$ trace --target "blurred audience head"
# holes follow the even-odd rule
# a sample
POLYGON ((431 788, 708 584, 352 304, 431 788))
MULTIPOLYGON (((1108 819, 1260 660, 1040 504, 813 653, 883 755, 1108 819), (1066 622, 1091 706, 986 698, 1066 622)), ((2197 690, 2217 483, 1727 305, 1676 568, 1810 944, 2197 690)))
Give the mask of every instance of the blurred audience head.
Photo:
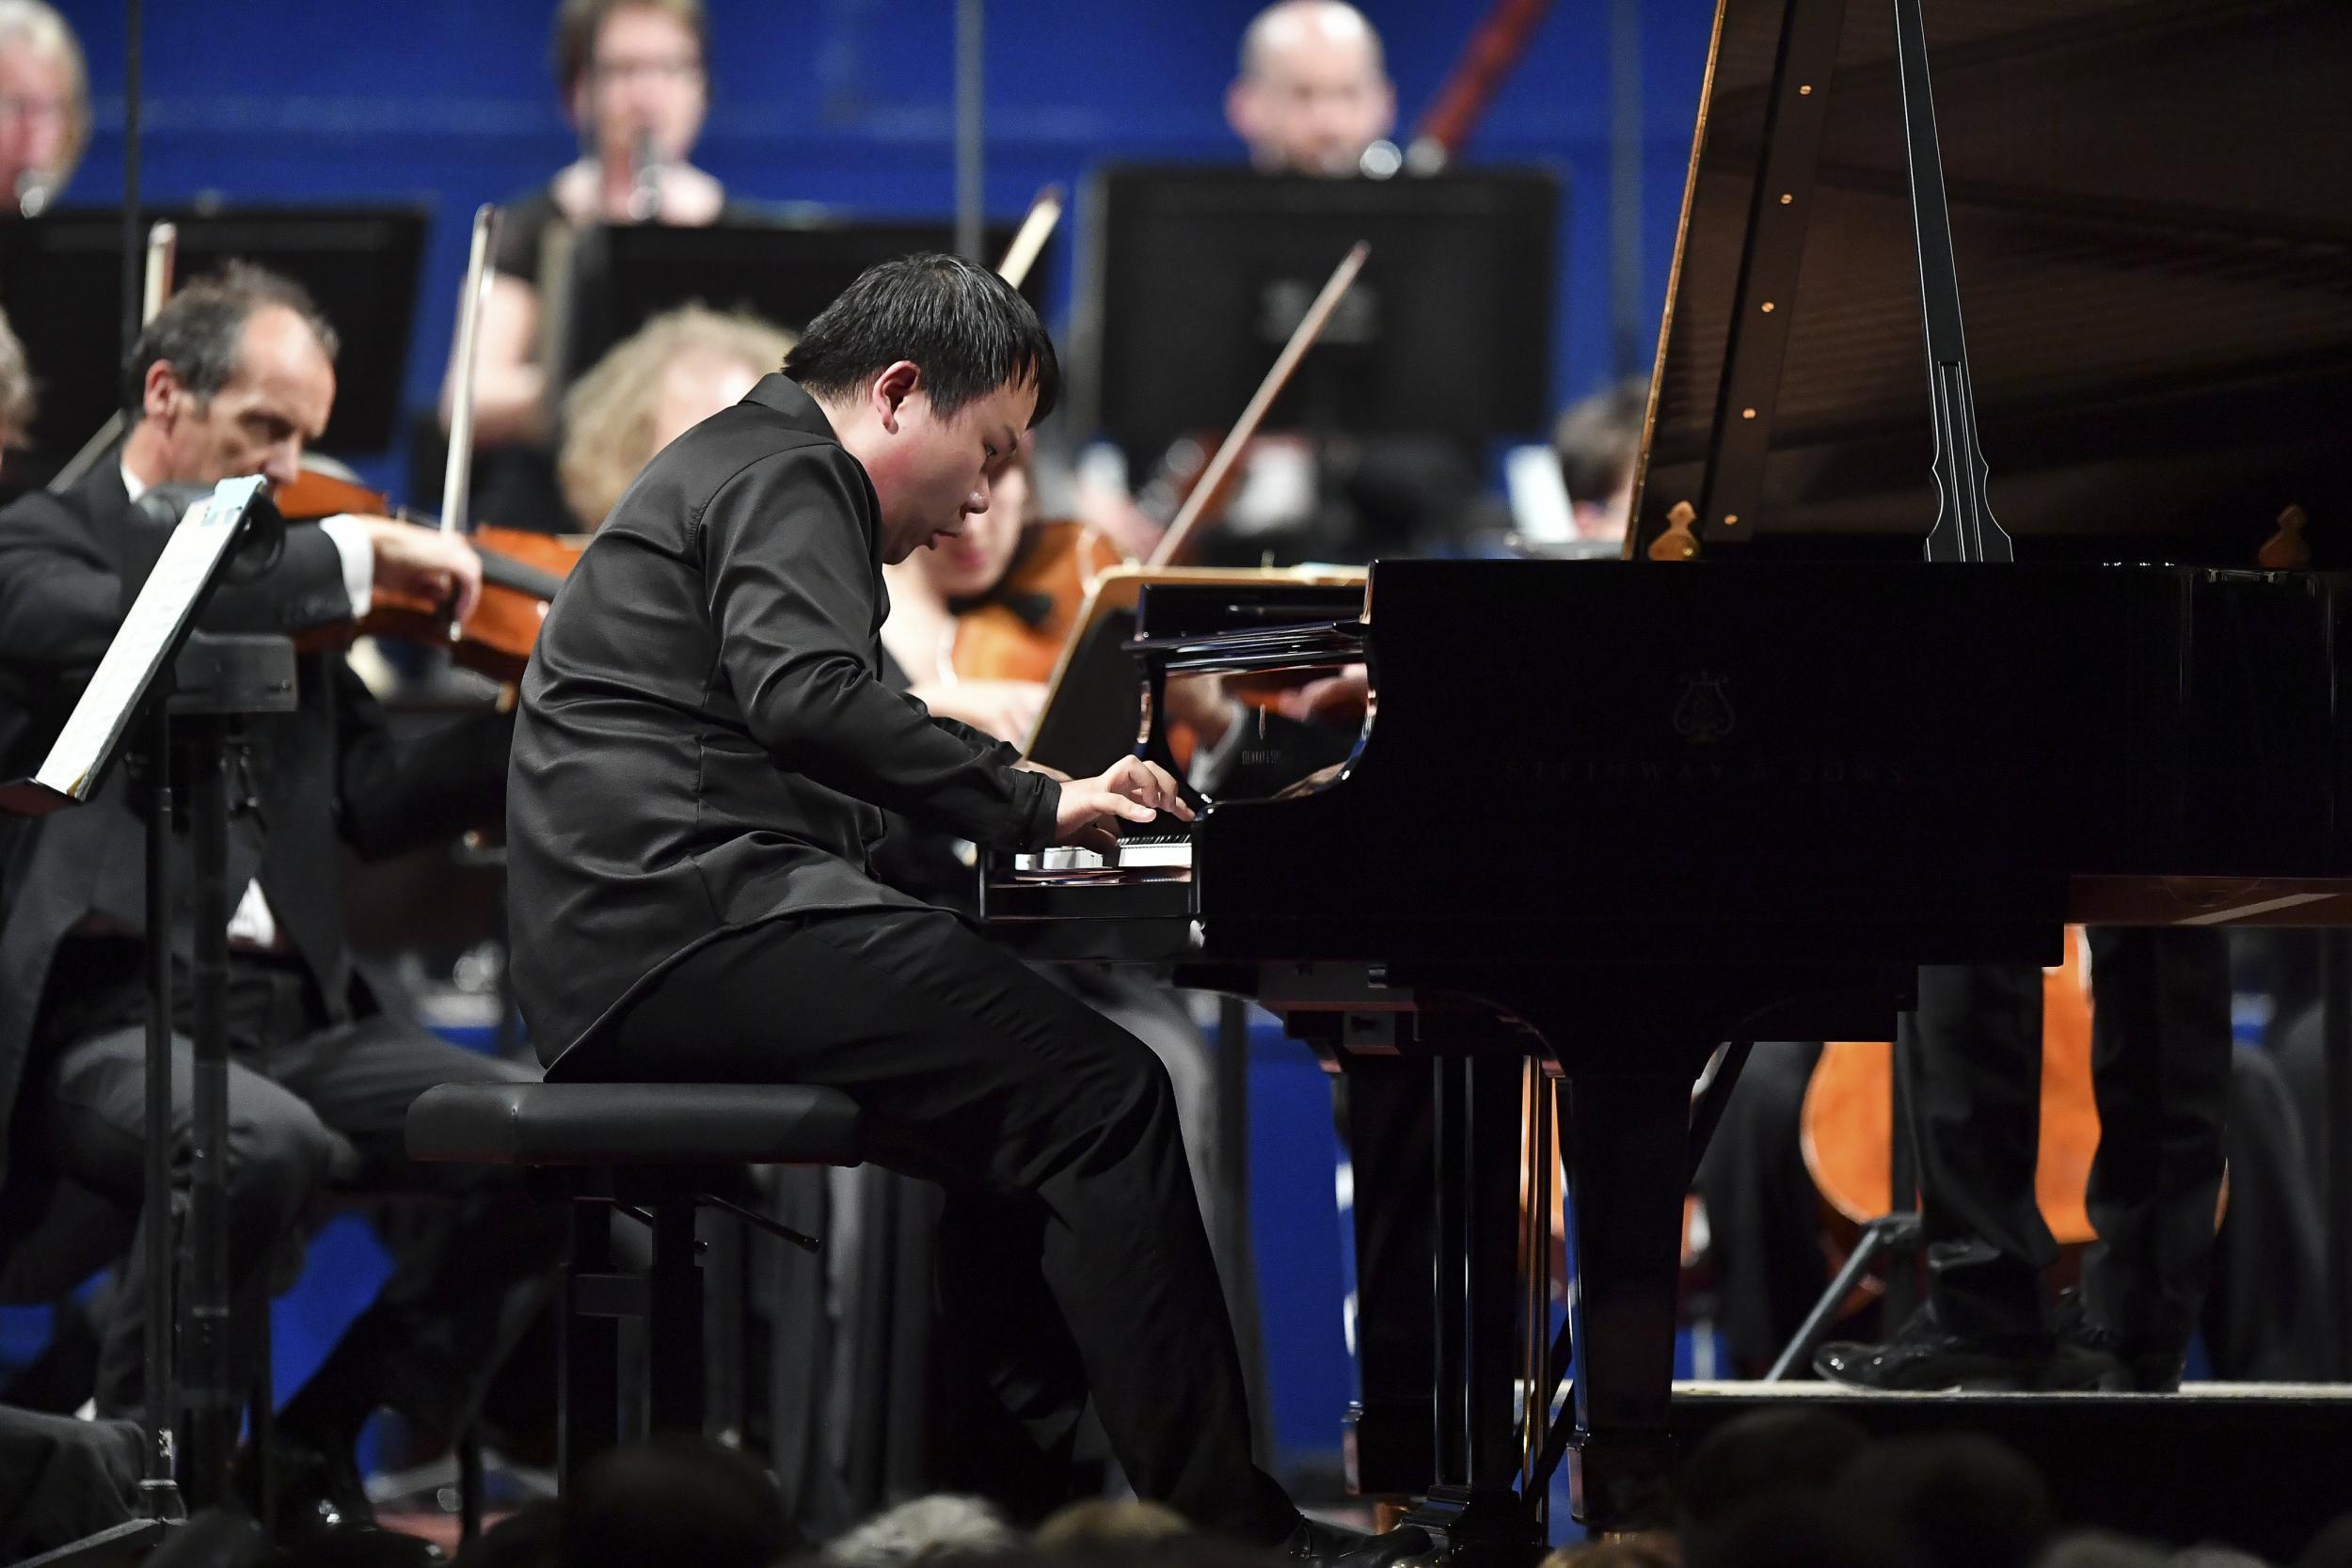
POLYGON ((1067 1505, 1046 1519, 1035 1532, 1035 1544, 1042 1551, 1092 1555, 1120 1552, 1189 1534, 1190 1525, 1171 1509, 1160 1503, 1133 1499, 1087 1498, 1067 1505))
POLYGON ((1684 1465, 1677 1528, 1695 1563, 1729 1537, 1745 1513, 1764 1502, 1824 1497, 1842 1472, 1868 1445, 1868 1435, 1857 1423, 1842 1416, 1798 1407, 1758 1410, 1733 1419, 1707 1436, 1684 1465))
POLYGON ((2063 1536, 2046 1549, 2035 1568, 2165 1568, 2166 1553, 2137 1541, 2100 1531, 2082 1531, 2063 1536))
POLYGON ((2306 1547, 2296 1561, 2296 1568, 2352 1568, 2352 1513, 2347 1513, 2324 1528, 2306 1547))
POLYGON ((565 107, 589 156, 624 159, 647 141, 661 163, 685 163, 698 138, 707 108, 708 21, 702 0, 563 0, 556 17, 552 64, 565 107))
POLYGON ((1248 145, 1253 164, 1265 172, 1347 175, 1358 173, 1365 149, 1388 135, 1394 122, 1394 90, 1387 75, 1380 37, 1359 11, 1340 0, 1279 0, 1257 15, 1244 34, 1237 78, 1228 89, 1225 111, 1232 129, 1248 145))
POLYGON ((1868 1530, 1905 1544, 1924 1568, 2031 1568, 2055 1528, 2055 1508, 2042 1478, 2020 1455, 1992 1438, 1976 1433, 1955 1433, 1897 1439, 1871 1448, 1844 1467, 1829 1497, 1835 1511, 1868 1530))
POLYGON ((696 1568, 769 1568, 799 1544, 770 1476, 755 1461, 708 1438, 672 1436, 604 1455, 589 1467, 567 1503, 561 1529, 564 1568, 642 1568, 650 1563, 691 1563, 696 1568))
POLYGON ((980 1497, 955 1495, 936 1495, 905 1502, 846 1532, 823 1547, 819 1560, 833 1568, 900 1568, 904 1565, 968 1560, 1014 1552, 1025 1544, 1025 1538, 980 1497))
POLYGON ((557 463, 560 487, 573 515, 586 530, 598 527, 651 456, 693 425, 739 401, 762 376, 778 370, 793 342, 791 335, 747 313, 723 313, 693 304, 658 315, 612 349, 564 394, 563 436, 557 463))
POLYGON ((1683 1568, 1684 1558, 1679 1541, 1670 1533, 1660 1531, 1639 1531, 1556 1549, 1545 1559, 1539 1568, 1683 1568))
POLYGON ((1630 520, 1631 494, 1647 403, 1647 381, 1630 376, 1612 387, 1581 398, 1563 412, 1555 426, 1553 445, 1561 465, 1563 482, 1571 502, 1579 538, 1621 540, 1630 520))
POLYGON ((61 15, 43 0, 0 0, 0 197, 22 215, 37 215, 68 184, 86 145, 90 126, 87 71, 79 41, 61 15))

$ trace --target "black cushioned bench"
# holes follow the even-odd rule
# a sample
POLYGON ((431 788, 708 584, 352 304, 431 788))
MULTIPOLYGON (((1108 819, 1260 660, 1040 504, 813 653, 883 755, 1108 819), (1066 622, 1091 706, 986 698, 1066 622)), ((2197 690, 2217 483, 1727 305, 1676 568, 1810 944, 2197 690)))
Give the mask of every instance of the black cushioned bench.
POLYGON ((704 1294, 695 1237, 695 1210, 711 1205, 811 1251, 817 1244, 725 1196, 731 1172, 760 1164, 855 1164, 863 1162, 858 1107, 838 1091, 797 1085, 542 1083, 446 1085, 428 1091, 410 1107, 405 1129, 409 1154, 419 1161, 508 1165, 532 1169, 571 1211, 571 1236, 564 1271, 559 1383, 560 1428, 559 1483, 567 1488, 596 1452, 658 1430, 702 1431, 705 1418, 704 1294), (626 1272, 615 1258, 611 1220, 616 1209, 650 1226, 653 1259, 648 1273, 626 1272), (644 1354, 625 1356, 622 1325, 642 1323, 644 1354))

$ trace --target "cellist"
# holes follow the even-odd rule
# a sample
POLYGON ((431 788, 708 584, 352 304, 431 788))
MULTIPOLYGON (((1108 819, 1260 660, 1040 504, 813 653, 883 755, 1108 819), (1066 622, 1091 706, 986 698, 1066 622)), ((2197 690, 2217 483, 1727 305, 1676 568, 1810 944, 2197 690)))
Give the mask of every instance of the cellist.
MULTIPOLYGON (((290 1541, 373 1527, 352 1452, 361 1424, 380 1404, 397 1408, 429 1433, 459 1431, 511 1341, 501 1334, 559 1253, 562 1228, 512 1180, 487 1169, 414 1166, 404 1152, 409 1101, 433 1084, 536 1076, 384 1015, 354 967, 340 894, 342 848, 373 856, 451 836, 496 814, 503 799, 511 715, 461 721, 415 745, 395 746, 380 710, 337 652, 302 657, 296 710, 253 720, 251 755, 230 828, 230 886, 244 888, 230 926, 227 1195, 230 1276, 244 1323, 266 1306, 269 1260, 326 1192, 444 1194, 425 1224, 389 1238, 398 1272, 277 1418, 272 1455, 281 1530, 290 1541)), ((149 324, 126 366, 130 433, 74 489, 24 496, 0 515, 0 766, 24 774, 46 749, 122 619, 121 544, 147 489, 257 474, 283 483, 330 416, 336 334, 300 287, 258 268, 235 265, 188 286, 149 324)), ((139 1214, 147 991, 142 820, 123 768, 84 808, 27 822, 11 840, 0 925, 0 1069, 20 1093, 8 1113, 8 1180, 70 1180, 148 1224, 169 1217, 139 1214)), ((358 517, 293 531, 266 570, 219 588, 208 612, 215 626, 292 633, 358 615, 380 586, 471 604, 481 567, 465 542, 389 519, 358 517)), ((133 1244, 103 1333, 95 1402, 103 1414, 135 1410, 142 1400, 143 1246, 133 1244)), ((425 1543, 396 1535, 377 1544, 382 1560, 428 1560, 425 1543)), ((191 1070, 185 1037, 175 1041, 176 1075, 191 1070)))

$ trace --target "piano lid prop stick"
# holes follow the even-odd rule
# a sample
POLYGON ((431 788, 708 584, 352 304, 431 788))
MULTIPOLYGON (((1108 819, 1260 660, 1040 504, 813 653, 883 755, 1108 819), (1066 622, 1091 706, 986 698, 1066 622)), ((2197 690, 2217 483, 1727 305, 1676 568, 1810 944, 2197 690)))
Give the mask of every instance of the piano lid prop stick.
POLYGON ((1063 191, 1059 183, 1049 183, 1039 192, 996 270, 1002 277, 1016 290, 1020 289, 1056 227, 1063 211, 1063 191))
POLYGON ((1369 254, 1369 242, 1359 241, 1340 262, 1289 340, 1232 431, 1228 434, 1150 557, 1148 564, 1156 567, 1168 565, 1182 546, 1267 412, 1356 278, 1369 254))

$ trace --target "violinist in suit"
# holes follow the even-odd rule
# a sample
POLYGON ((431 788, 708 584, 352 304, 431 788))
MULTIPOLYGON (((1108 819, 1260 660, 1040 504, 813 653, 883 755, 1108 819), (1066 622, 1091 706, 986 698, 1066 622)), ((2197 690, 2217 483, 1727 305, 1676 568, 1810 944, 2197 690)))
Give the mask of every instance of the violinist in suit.
MULTIPOLYGON (((230 822, 230 887, 242 889, 230 927, 228 1196, 231 1280, 246 1329, 266 1304, 269 1261, 325 1195, 377 1191, 446 1196, 429 1221, 394 1243, 396 1274, 278 1418, 280 1517, 289 1531, 367 1528, 373 1520, 351 1455, 361 1421, 382 1404, 443 1435, 460 1427, 561 1245, 557 1227, 515 1184, 486 1173, 411 1164, 402 1147, 406 1108, 422 1089, 446 1081, 515 1079, 525 1069, 452 1046, 382 1013, 354 970, 340 903, 340 850, 379 855, 454 834, 499 810, 511 720, 462 721, 412 747, 394 745, 379 709, 338 653, 302 655, 297 710, 251 721, 230 822)), ((285 483, 333 406, 335 332, 298 286, 249 265, 188 285, 149 324, 126 367, 130 434, 73 491, 23 497, 0 516, 0 765, 20 775, 37 764, 120 624, 133 531, 153 526, 136 500, 150 489, 252 474, 285 483)), ((145 829, 122 768, 88 804, 10 830, 0 918, 0 1067, 10 1114, 4 1189, 10 1207, 72 1188, 136 1213, 141 1198, 146 1014, 144 863, 145 829)), ((387 518, 345 517, 291 531, 266 570, 223 585, 207 611, 214 629, 293 633, 351 622, 380 588, 470 604, 479 593, 480 562, 465 543, 387 518)), ((140 1402, 144 1249, 134 1244, 103 1335, 96 1397, 101 1411, 135 1410, 140 1402)), ((186 1094, 189 1045, 176 1042, 177 1095, 186 1094)), ((183 955, 192 933, 167 934, 183 955)))

